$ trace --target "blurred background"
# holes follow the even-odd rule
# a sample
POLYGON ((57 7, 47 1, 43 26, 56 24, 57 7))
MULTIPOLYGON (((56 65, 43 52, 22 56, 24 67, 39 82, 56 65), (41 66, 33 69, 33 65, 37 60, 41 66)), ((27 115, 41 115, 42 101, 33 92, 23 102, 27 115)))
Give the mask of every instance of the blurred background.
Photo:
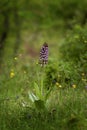
POLYGON ((51 48, 52 53, 50 53, 54 56, 56 56, 54 52, 54 51, 58 51, 59 42, 60 44, 69 32, 69 30, 73 30, 73 29, 75 25, 79 25, 82 27, 86 26, 87 18, 87 0, 49 0, 51 1, 43 0, 38 0, 40 1, 34 0, 19 0, 21 1, 15 0, 2 0, 4 1, 0 1, 0 66, 3 66, 3 63, 6 63, 9 59, 14 58, 17 56, 22 57, 22 60, 26 58, 26 57, 31 58, 36 58, 39 56, 38 53, 41 46, 45 41, 48 42, 51 48))

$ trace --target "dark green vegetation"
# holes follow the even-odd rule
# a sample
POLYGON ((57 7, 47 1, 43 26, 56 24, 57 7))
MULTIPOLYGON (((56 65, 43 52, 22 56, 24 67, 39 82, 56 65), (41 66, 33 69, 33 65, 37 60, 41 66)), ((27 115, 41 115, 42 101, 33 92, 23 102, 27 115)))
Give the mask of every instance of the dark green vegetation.
POLYGON ((87 29, 86 25, 87 19, 87 0, 53 0, 55 1, 39 0, 40 1, 34 0, 30 1, 26 0, 15 1, 15 0, 5 0, 0 2, 0 130, 87 130, 87 29), (49 44, 49 58, 48 63, 45 67, 41 67, 38 63, 39 56, 39 52, 40 48, 45 41, 49 44))

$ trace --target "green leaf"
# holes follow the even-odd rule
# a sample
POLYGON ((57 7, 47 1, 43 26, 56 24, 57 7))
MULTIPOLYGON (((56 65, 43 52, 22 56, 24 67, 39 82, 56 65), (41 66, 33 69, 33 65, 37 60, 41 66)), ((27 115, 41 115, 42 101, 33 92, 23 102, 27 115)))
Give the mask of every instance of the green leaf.
POLYGON ((34 94, 31 92, 29 92, 29 97, 32 102, 35 102, 33 101, 38 100, 38 97, 34 94))
POLYGON ((51 87, 46 93, 45 97, 45 101, 48 99, 50 94, 53 89, 51 87))
POLYGON ((37 83, 34 82, 35 94, 36 92, 37 97, 41 98, 41 94, 40 89, 37 83))

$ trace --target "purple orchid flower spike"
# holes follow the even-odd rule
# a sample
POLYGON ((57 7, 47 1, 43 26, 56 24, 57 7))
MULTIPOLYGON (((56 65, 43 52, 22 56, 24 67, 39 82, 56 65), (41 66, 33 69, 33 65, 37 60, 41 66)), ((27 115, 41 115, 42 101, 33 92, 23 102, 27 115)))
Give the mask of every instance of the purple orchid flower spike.
POLYGON ((40 56, 39 61, 41 65, 42 66, 46 65, 48 62, 48 44, 45 42, 42 47, 40 51, 40 56))

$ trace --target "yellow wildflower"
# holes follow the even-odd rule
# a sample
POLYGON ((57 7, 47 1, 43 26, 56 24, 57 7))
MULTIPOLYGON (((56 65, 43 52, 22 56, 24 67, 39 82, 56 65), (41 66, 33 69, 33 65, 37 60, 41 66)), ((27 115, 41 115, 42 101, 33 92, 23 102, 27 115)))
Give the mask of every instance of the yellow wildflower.
POLYGON ((11 69, 10 76, 10 78, 13 78, 15 75, 14 71, 15 70, 11 69))
POLYGON ((36 65, 38 65, 38 61, 37 60, 36 65))
POLYGON ((74 84, 71 86, 74 88, 78 87, 74 84))
POLYGON ((86 81, 86 79, 84 78, 82 78, 82 81, 86 81))
POLYGON ((56 82, 56 86, 59 86, 59 84, 60 83, 56 82))
POLYGON ((19 58, 16 57, 13 59, 17 60, 19 58))
POLYGON ((63 86, 61 85, 57 82, 56 83, 56 87, 57 86, 60 88, 63 86))
POLYGON ((59 89, 60 88, 63 86, 59 85, 59 89))
POLYGON ((24 74, 26 74, 26 71, 24 69, 24 74))
POLYGON ((58 78, 60 78, 62 76, 58 74, 58 78))
POLYGON ((85 76, 84 72, 83 74, 82 72, 82 76, 85 76))

